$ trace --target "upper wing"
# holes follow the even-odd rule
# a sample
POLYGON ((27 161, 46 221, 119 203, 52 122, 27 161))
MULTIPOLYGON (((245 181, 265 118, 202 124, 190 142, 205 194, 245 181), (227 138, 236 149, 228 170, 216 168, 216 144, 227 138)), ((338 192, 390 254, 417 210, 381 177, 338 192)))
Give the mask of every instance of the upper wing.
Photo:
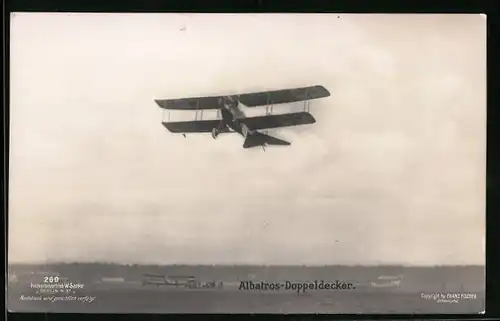
POLYGON ((274 104, 288 103, 301 101, 322 98, 330 96, 330 94, 328 90, 322 86, 314 86, 291 89, 252 93, 244 94, 235 96, 235 98, 248 107, 253 107, 274 104))
MULTIPOLYGON (((322 86, 318 86, 314 86, 291 89, 251 93, 232 96, 248 107, 253 107, 274 104, 288 103, 321 98, 331 96, 328 90, 322 86)), ((164 100, 158 99, 154 101, 162 108, 176 110, 218 109, 221 107, 219 101, 222 96, 212 96, 210 97, 200 97, 177 99, 168 99, 164 100)))
POLYGON ((220 120, 202 120, 200 121, 194 121, 172 122, 163 122, 163 124, 170 132, 177 133, 200 133, 211 132, 213 128, 217 128, 220 124, 220 120))
POLYGON ((160 107, 165 109, 180 110, 186 110, 209 109, 219 109, 220 107, 219 103, 220 96, 214 97, 202 97, 190 98, 178 99, 158 100, 154 100, 160 107))
POLYGON ((265 116, 261 116, 246 118, 239 119, 239 121, 247 126, 251 130, 256 130, 282 127, 316 123, 315 122, 315 118, 309 113, 305 112, 299 112, 297 113, 292 113, 286 114, 265 116))

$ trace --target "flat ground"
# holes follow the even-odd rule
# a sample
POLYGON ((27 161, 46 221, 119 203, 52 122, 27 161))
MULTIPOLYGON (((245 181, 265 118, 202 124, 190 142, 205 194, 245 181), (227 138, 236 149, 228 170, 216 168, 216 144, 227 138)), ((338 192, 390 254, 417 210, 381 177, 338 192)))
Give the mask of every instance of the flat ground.
POLYGON ((430 268, 338 266, 312 267, 291 267, 219 266, 122 266, 107 264, 61 264, 46 266, 9 266, 9 275, 16 275, 15 280, 10 282, 8 290, 8 310, 19 312, 65 312, 88 313, 477 313, 484 310, 484 267, 438 267, 430 268), (344 281, 353 283, 356 288, 349 290, 315 290, 299 293, 293 290, 239 290, 240 281, 271 282, 300 281, 344 281), (203 282, 216 281, 224 283, 223 289, 191 289, 168 286, 141 285, 146 273, 192 276, 203 282), (67 282, 82 283, 85 289, 77 289, 68 293, 37 293, 37 289, 30 288, 30 283, 44 283, 44 276, 56 276, 67 278, 67 282), (436 294, 448 296, 442 303, 430 298, 423 298, 422 294, 436 294), (394 278, 401 280, 393 285, 389 285, 394 278), (453 301, 455 293, 461 297, 453 301))

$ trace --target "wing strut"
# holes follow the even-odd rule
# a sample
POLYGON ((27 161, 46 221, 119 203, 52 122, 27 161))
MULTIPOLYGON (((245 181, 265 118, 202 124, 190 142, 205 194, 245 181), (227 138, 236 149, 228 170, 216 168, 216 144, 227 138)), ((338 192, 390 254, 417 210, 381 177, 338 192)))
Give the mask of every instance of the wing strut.
POLYGON ((195 114, 194 119, 194 121, 199 121, 203 120, 203 113, 204 109, 200 109, 199 106, 199 101, 200 103, 199 99, 196 104, 195 114))
POLYGON ((164 109, 162 109, 162 122, 166 121, 165 120, 166 117, 168 122, 169 120, 170 122, 170 110, 164 109), (165 118, 165 114, 167 115, 165 118))
MULTIPOLYGON (((309 112, 310 110, 310 100, 304 100, 304 112, 309 112)), ((309 97, 307 95, 307 92, 309 88, 308 88, 306 89, 305 90, 305 97, 309 97)))
POLYGON ((308 100, 306 101, 304 101, 304 112, 308 112, 309 114, 310 110, 310 101, 308 100))
POLYGON ((273 109, 273 105, 271 104, 270 106, 270 92, 268 92, 267 95, 266 111, 266 115, 272 115, 273 109))

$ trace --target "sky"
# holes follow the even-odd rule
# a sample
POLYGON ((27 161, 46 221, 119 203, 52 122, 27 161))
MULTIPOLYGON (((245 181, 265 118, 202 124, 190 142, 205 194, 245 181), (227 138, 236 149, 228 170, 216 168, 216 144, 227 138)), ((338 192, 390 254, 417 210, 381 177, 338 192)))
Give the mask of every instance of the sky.
MULTIPOLYGON (((122 14, 14 13, 11 18, 10 184, 9 195, 9 262, 95 261, 146 264, 396 264, 415 265, 484 264, 486 116, 486 17, 482 15, 365 15, 289 14, 122 14), (208 134, 182 136, 169 133, 161 124, 166 116, 153 100, 242 93, 298 87, 323 84, 332 96, 310 102, 316 124, 278 130, 271 133, 292 143, 290 147, 243 149, 241 135, 221 135, 215 140, 208 134)), ((298 110, 302 105, 282 105, 280 110, 298 110)), ((181 112, 170 117, 193 117, 181 112)), ((247 113, 263 113, 261 107, 247 113)))

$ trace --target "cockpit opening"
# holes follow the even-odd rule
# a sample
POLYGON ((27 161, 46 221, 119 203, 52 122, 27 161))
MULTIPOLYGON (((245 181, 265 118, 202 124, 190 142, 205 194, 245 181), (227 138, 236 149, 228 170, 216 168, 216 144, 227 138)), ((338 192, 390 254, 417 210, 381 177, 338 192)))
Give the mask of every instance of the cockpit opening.
POLYGON ((238 101, 233 98, 234 97, 229 96, 225 96, 223 99, 223 104, 226 109, 230 110, 236 108, 238 105, 238 101))

